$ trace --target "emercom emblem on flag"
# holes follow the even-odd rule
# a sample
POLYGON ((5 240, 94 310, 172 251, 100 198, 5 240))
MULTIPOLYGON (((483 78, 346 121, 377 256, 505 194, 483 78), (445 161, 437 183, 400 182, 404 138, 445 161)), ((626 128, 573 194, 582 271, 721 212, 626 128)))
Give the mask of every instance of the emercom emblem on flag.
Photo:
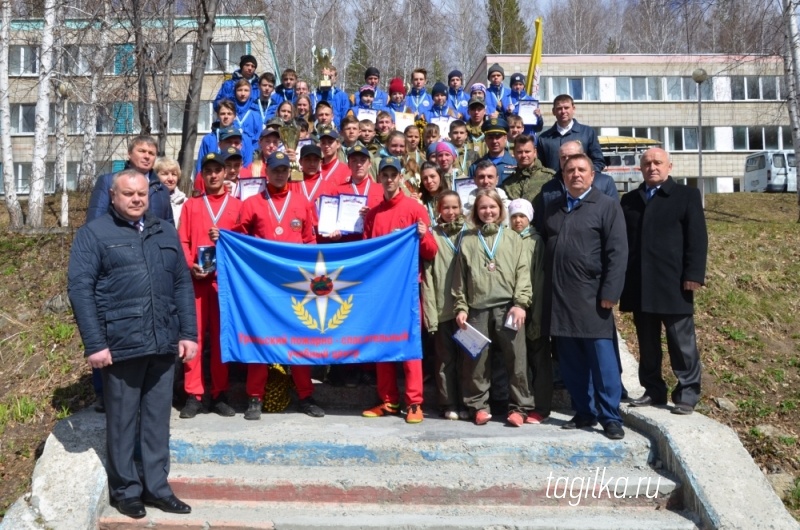
POLYGON ((360 283, 338 279, 345 267, 340 267, 329 275, 323 252, 319 251, 317 257, 316 265, 313 274, 301 267, 298 268, 305 281, 282 284, 286 287, 306 292, 305 297, 299 301, 291 297, 292 308, 296 316, 304 326, 311 330, 318 330, 323 334, 328 330, 334 329, 342 325, 349 315, 353 306, 353 295, 349 296, 346 300, 341 297, 339 292, 360 283), (338 309, 331 319, 326 322, 329 298, 339 304, 338 309), (315 302, 318 319, 313 316, 305 305, 313 299, 315 302))

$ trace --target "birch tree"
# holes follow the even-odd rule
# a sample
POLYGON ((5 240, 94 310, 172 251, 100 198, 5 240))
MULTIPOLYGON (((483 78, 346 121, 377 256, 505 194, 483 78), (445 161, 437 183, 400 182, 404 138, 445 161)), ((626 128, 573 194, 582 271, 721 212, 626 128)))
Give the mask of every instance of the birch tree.
POLYGON ((50 93, 53 70, 54 32, 56 16, 56 0, 45 0, 44 7, 44 21, 41 39, 39 62, 40 72, 35 113, 34 145, 29 198, 27 224, 32 227, 42 227, 43 221, 46 163, 46 159, 48 148, 48 127, 50 115, 50 93))
POLYGON ((14 175, 12 146, 10 133, 11 129, 9 91, 9 51, 11 16, 11 0, 0 0, 0 147, 2 151, 2 166, 5 201, 12 229, 18 229, 22 227, 24 222, 23 212, 17 197, 14 175))

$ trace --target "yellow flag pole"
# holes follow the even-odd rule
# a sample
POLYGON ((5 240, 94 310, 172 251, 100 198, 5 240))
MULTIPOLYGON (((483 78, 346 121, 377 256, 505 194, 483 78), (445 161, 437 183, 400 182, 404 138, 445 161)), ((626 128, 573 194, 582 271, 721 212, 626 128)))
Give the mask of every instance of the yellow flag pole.
POLYGON ((532 48, 525 88, 527 94, 539 100, 539 82, 542 59, 543 38, 542 27, 542 18, 538 17, 535 21, 534 25, 535 31, 535 36, 532 48))

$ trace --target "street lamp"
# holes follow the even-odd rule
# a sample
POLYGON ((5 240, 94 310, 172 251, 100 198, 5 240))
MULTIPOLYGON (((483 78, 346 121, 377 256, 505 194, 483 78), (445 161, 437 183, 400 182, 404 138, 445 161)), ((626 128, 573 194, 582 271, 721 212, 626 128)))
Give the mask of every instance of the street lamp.
POLYGON ((698 147, 698 182, 700 186, 702 205, 705 205, 704 200, 705 184, 703 178, 703 154, 702 150, 703 144, 702 117, 702 95, 701 86, 708 78, 707 72, 701 68, 696 68, 692 74, 692 78, 696 84, 698 108, 698 133, 697 137, 698 147))
POLYGON ((66 147, 66 136, 68 105, 68 101, 72 94, 72 87, 68 82, 62 81, 56 86, 56 90, 61 101, 62 107, 61 111, 62 119, 59 127, 57 144, 61 151, 61 165, 60 170, 62 177, 61 216, 61 228, 67 227, 69 223, 69 203, 67 187, 67 169, 68 165, 66 147))

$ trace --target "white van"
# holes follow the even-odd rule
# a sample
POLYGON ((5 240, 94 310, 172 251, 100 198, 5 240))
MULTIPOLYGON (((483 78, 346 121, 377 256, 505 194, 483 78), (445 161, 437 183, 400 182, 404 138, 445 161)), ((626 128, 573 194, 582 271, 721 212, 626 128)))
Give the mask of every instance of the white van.
POLYGON ((793 150, 774 150, 772 151, 764 151, 749 155, 746 159, 742 190, 746 192, 797 192, 797 176, 795 154, 793 150))

